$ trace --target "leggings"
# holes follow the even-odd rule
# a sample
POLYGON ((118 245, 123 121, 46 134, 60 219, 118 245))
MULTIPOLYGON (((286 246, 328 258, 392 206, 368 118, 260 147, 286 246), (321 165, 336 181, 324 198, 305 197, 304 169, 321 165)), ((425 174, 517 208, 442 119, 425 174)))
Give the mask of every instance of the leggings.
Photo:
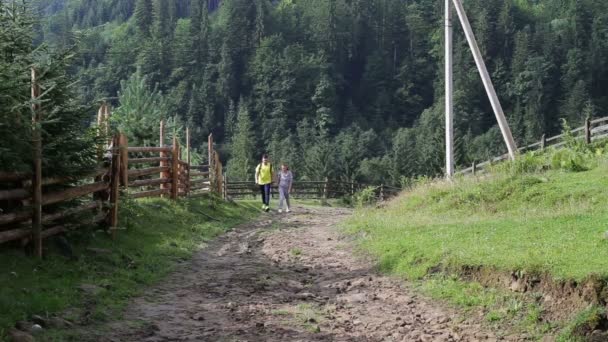
POLYGON ((284 202, 286 205, 286 209, 290 209, 290 200, 289 187, 287 186, 280 186, 279 189, 280 197, 279 208, 282 210, 284 202))
POLYGON ((262 201, 264 205, 269 205, 270 203, 271 184, 266 184, 264 185, 260 185, 260 189, 262 196, 262 201))

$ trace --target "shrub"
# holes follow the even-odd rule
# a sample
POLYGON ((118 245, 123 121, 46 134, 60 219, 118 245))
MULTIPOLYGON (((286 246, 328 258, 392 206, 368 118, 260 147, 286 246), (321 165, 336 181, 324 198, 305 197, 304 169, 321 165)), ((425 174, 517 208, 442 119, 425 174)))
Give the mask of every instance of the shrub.
POLYGON ((374 187, 368 187, 355 194, 355 203, 356 203, 358 207, 363 207, 375 203, 376 199, 376 188, 374 187))

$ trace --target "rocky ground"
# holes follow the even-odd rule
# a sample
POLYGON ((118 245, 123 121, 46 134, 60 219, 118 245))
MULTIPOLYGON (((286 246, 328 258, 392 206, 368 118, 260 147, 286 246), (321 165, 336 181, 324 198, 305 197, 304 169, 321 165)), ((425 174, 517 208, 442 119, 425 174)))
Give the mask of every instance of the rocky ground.
POLYGON ((498 338, 473 318, 466 318, 449 308, 421 297, 400 281, 378 274, 370 261, 353 253, 352 241, 339 233, 338 224, 351 213, 348 209, 298 207, 289 215, 269 214, 256 222, 241 226, 219 238, 195 256, 193 260, 181 266, 161 284, 147 291, 147 295, 133 301, 127 310, 124 319, 85 334, 82 340, 101 341, 144 341, 149 342, 172 341, 473 341, 522 340, 517 336, 498 338))

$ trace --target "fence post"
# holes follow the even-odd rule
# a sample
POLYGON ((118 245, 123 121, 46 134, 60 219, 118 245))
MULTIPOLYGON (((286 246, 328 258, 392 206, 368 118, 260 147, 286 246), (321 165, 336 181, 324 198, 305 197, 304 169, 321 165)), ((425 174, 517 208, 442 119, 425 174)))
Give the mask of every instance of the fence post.
POLYGON ((171 185, 172 183, 171 190, 171 199, 175 200, 178 198, 179 190, 179 144, 175 136, 173 139, 173 145, 171 161, 171 185))
POLYGON ((227 177, 225 172, 224 171, 223 180, 223 198, 226 199, 228 198, 227 193, 227 181, 228 183, 227 177))
POLYGON ((120 166, 120 175, 121 185, 127 189, 129 181, 128 172, 128 139, 126 135, 120 132, 119 139, 119 145, 118 147, 120 151, 120 159, 121 157, 120 166))
POLYGON ((325 179, 323 190, 323 199, 325 202, 328 198, 328 195, 329 179, 327 176, 325 179))
POLYGON ((547 141, 546 136, 546 134, 543 134, 541 138, 541 150, 545 150, 547 141))
POLYGON ((591 122, 590 118, 586 118, 585 121, 585 140, 586 144, 590 144, 591 142, 591 122))
POLYGON ((186 174, 185 175, 186 184, 185 185, 185 195, 189 197, 190 187, 190 177, 191 155, 191 145, 190 130, 188 126, 186 129, 186 160, 187 166, 185 169, 186 174))
MULTIPOLYGON (((160 120, 160 128, 159 147, 164 147, 165 145, 165 137, 164 133, 165 129, 165 125, 164 120, 160 120)), ((169 172, 165 171, 163 171, 159 174, 161 179, 165 179, 169 178, 169 172)), ((169 165, 167 161, 161 160, 159 167, 166 167, 169 165)), ((161 158, 167 158, 168 154, 165 152, 161 152, 160 155, 161 158)), ((160 187, 161 190, 165 190, 168 188, 167 184, 161 184, 160 187)), ((161 197, 165 197, 164 193, 161 197)))
POLYGON ((477 171, 477 163, 474 161, 473 160, 472 167, 472 174, 475 175, 476 175, 477 171))
POLYGON ((215 190, 216 194, 221 195, 222 189, 222 165, 219 159, 219 155, 216 150, 215 152, 214 150, 214 163, 215 183, 215 187, 214 192, 215 190))
POLYGON ((111 206, 110 213, 110 227, 112 238, 115 239, 118 225, 119 199, 119 193, 121 162, 121 155, 122 149, 118 148, 120 144, 120 135, 116 135, 113 139, 112 158, 111 180, 110 187, 110 202, 111 206))
POLYGON ((208 140, 208 155, 209 177, 209 188, 212 192, 215 188, 215 171, 214 158, 215 160, 213 145, 213 135, 209 133, 208 140))
POLYGON ((34 172, 32 182, 32 196, 33 202, 32 231, 34 243, 34 254, 41 259, 42 256, 42 239, 41 235, 42 229, 42 161, 41 120, 41 113, 39 101, 40 92, 41 93, 36 71, 33 67, 31 70, 31 97, 32 101, 33 149, 34 172))
POLYGON ((385 199, 384 184, 381 184, 380 189, 380 201, 384 201, 385 199))

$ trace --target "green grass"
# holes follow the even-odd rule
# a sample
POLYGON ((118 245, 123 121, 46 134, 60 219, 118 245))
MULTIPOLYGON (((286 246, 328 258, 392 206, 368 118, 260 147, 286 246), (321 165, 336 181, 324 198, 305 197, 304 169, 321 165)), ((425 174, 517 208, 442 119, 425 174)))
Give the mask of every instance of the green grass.
POLYGON ((591 332, 597 328, 602 317, 606 315, 606 310, 607 309, 595 306, 591 306, 577 315, 577 317, 570 322, 558 337, 557 342, 585 342, 585 338, 580 337, 586 333, 591 332))
MULTIPOLYGON (((544 154, 523 155, 518 161, 497 166, 487 176, 459 178, 451 182, 443 180, 421 182, 382 208, 362 208, 345 224, 347 232, 357 236, 361 249, 376 257, 381 270, 418 282, 423 293, 467 309, 483 310, 487 323, 506 322, 524 327, 533 334, 542 334, 557 327, 542 320, 542 310, 529 293, 527 298, 455 279, 445 275, 460 272, 468 267, 481 267, 499 272, 513 272, 550 275, 553 279, 583 281, 590 278, 608 279, 608 190, 608 161, 605 155, 606 148, 596 146, 589 148, 579 146, 571 150, 550 151, 544 154)), ((575 335, 565 331, 563 341, 575 335)), ((590 322, 583 312, 581 322, 590 322)))
POLYGON ((608 165, 603 162, 590 171, 572 173, 560 171, 551 171, 540 174, 506 175, 501 173, 482 180, 461 179, 454 183, 440 182, 422 186, 402 195, 385 208, 360 210, 348 224, 350 232, 364 236, 361 245, 379 258, 382 269, 404 275, 412 279, 424 277, 431 268, 438 266, 490 266, 504 271, 521 270, 532 272, 548 272, 556 278, 581 280, 592 274, 608 277, 608 240, 604 239, 608 220, 608 165))
POLYGON ((508 290, 485 287, 476 282, 468 282, 460 280, 456 275, 449 276, 440 274, 431 276, 424 280, 415 282, 419 291, 432 298, 444 301, 461 308, 468 313, 480 312, 488 324, 508 324, 512 332, 526 333, 531 336, 541 336, 554 327, 541 322, 542 309, 525 294, 513 293, 508 290))
MULTIPOLYGON (((35 314, 42 316, 60 312, 68 308, 91 311, 91 318, 95 320, 116 319, 129 298, 140 294, 144 286, 158 282, 170 271, 177 262, 188 260, 194 252, 204 246, 205 242, 232 227, 254 217, 257 207, 248 202, 229 204, 212 197, 177 201, 159 200, 125 201, 121 208, 120 223, 125 230, 120 230, 114 242, 104 232, 85 229, 72 233, 69 239, 77 258, 69 259, 56 252, 51 241, 46 244, 50 248, 44 260, 40 261, 18 249, 0 249, 0 282, 2 286, 0 297, 0 340, 15 321, 28 319, 35 314), (100 293, 88 298, 77 288, 83 284, 91 284, 100 287, 100 293), (112 252, 107 254, 95 254, 87 251, 87 247, 107 249, 112 252), (211 220, 210 216, 220 221, 211 220)), ((78 316, 79 310, 72 314, 78 316)))

